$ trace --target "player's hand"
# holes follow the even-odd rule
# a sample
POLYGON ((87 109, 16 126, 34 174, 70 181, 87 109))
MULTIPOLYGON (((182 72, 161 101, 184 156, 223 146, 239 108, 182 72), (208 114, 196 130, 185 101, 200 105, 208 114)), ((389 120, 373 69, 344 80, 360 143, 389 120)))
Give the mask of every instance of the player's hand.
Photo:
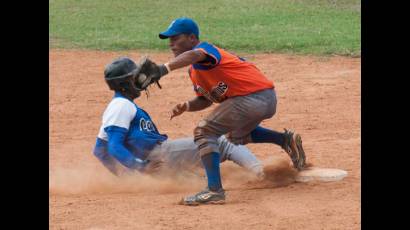
POLYGON ((185 112, 186 110, 187 112, 188 106, 188 102, 183 102, 178 104, 172 109, 170 119, 171 121, 173 117, 178 116, 185 112))

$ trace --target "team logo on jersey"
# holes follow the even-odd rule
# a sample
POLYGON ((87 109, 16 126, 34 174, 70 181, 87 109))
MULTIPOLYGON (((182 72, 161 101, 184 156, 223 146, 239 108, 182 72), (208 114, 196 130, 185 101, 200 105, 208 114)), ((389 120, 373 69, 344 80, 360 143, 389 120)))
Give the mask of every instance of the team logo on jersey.
POLYGON ((151 131, 156 131, 156 130, 153 124, 150 120, 146 120, 143 118, 141 118, 140 121, 140 130, 143 131, 148 131, 153 132, 151 131))
POLYGON ((197 92, 203 95, 210 100, 216 103, 219 103, 225 100, 226 98, 226 96, 225 95, 228 90, 228 86, 227 84, 223 82, 219 82, 216 86, 212 87, 211 92, 206 91, 205 89, 198 85, 195 86, 197 92))

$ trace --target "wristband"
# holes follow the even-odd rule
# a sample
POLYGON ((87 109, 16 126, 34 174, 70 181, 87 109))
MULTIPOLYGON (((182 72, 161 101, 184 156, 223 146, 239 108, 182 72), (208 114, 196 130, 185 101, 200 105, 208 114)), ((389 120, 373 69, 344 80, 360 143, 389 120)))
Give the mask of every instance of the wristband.
POLYGON ((164 65, 167 69, 168 73, 172 71, 171 70, 169 66, 169 63, 165 63, 164 65))
POLYGON ((169 73, 167 66, 165 64, 161 64, 163 65, 158 66, 159 73, 159 77, 161 77, 167 74, 168 74, 168 71, 169 73))

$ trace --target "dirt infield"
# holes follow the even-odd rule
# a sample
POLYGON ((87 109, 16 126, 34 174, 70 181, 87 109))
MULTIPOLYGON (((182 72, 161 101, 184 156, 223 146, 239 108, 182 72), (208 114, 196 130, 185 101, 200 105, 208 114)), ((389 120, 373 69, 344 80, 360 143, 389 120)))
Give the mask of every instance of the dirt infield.
MULTIPOLYGON (((109 174, 99 163, 92 153, 102 114, 112 95, 102 78, 105 65, 118 56, 128 56, 137 61, 143 53, 130 51, 122 52, 112 52, 65 50, 50 50, 49 107, 50 122, 49 217, 50 229, 122 229, 316 229, 360 229, 361 220, 360 195, 360 150, 361 58, 333 57, 315 57, 271 54, 243 55, 257 65, 275 84, 278 97, 277 113, 273 118, 263 122, 264 126, 277 130, 292 128, 301 134, 308 161, 316 166, 344 169, 349 175, 340 182, 320 182, 294 183, 288 178, 277 177, 270 183, 255 183, 254 178, 242 169, 228 162, 222 164, 222 175, 228 202, 224 205, 208 205, 196 207, 187 207, 176 204, 179 199, 204 187, 206 181, 197 177, 181 176, 177 178, 132 177, 120 180, 109 174)), ((171 139, 190 136, 195 125, 210 109, 196 113, 186 113, 169 121, 169 110, 177 103, 193 97, 192 85, 185 70, 176 70, 161 80, 162 90, 151 86, 149 99, 144 94, 136 102, 149 113, 162 134, 166 132, 171 139)), ((251 145, 247 146, 275 173, 279 173, 290 162, 285 152, 276 146, 267 144, 251 145)), ((149 53, 151 57, 160 64, 172 56, 168 53, 149 53)))

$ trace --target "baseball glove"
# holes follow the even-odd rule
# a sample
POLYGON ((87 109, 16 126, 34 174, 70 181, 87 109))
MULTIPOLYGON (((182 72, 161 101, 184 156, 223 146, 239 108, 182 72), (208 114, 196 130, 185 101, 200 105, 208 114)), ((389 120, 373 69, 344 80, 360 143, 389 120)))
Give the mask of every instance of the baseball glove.
POLYGON ((152 84, 155 83, 157 84, 159 88, 162 88, 160 84, 159 85, 159 80, 160 78, 168 73, 168 71, 165 65, 158 65, 149 59, 148 57, 144 56, 139 62, 140 69, 139 73, 140 75, 138 79, 139 88, 145 91, 147 87, 152 84))

